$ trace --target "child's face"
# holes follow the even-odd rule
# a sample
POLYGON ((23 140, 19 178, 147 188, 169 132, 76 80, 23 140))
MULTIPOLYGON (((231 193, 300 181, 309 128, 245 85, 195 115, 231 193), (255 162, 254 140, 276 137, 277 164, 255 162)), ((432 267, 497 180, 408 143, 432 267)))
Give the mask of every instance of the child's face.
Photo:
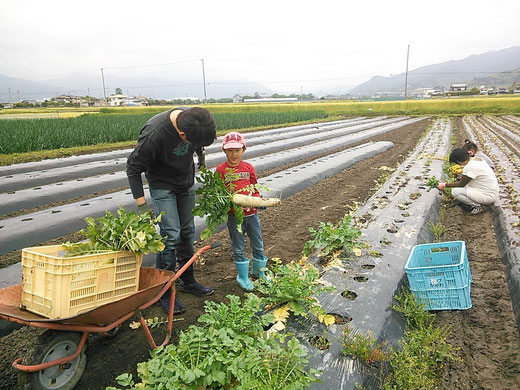
POLYGON ((475 151, 472 149, 470 149, 467 151, 470 157, 473 157, 475 155, 475 151))
POLYGON ((228 166, 229 165, 233 167, 236 166, 242 161, 242 157, 244 153, 244 148, 231 148, 229 149, 224 149, 225 154, 226 154, 228 166))

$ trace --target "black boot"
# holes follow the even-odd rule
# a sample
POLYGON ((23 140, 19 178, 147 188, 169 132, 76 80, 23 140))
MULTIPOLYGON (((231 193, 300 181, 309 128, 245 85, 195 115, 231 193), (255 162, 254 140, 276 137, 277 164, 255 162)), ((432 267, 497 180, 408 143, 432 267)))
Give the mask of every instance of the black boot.
MULTIPOLYGON (((210 287, 204 286, 197 282, 194 277, 193 264, 189 268, 184 271, 180 278, 179 285, 179 291, 187 293, 198 296, 208 296, 214 293, 214 289, 210 287)), ((179 269, 183 267, 187 263, 179 260, 179 261, 179 269)))

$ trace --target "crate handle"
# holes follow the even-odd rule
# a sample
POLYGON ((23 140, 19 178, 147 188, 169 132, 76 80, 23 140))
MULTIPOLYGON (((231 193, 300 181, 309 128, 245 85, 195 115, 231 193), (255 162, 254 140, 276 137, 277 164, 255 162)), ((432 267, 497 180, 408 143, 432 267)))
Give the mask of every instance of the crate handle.
POLYGON ((430 249, 431 253, 448 252, 450 251, 449 247, 439 247, 437 248, 432 248, 430 249))

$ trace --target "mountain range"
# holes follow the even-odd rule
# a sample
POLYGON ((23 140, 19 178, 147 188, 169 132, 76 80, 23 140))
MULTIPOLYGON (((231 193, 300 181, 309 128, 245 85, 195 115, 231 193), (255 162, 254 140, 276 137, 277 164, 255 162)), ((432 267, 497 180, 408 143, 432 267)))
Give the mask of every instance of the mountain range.
MULTIPOLYGON (((204 86, 201 80, 176 79, 171 77, 152 75, 129 76, 123 77, 108 73, 100 74, 88 74, 72 73, 54 78, 48 78, 41 82, 12 78, 6 75, 0 75, 0 102, 15 102, 21 100, 44 99, 63 94, 103 97, 103 80, 107 96, 114 93, 116 88, 121 88, 125 94, 158 99, 171 99, 185 97, 204 97, 204 86)), ((509 87, 515 82, 520 82, 520 45, 504 49, 470 56, 461 60, 454 60, 418 68, 408 72, 408 91, 421 88, 449 89, 450 83, 467 83, 470 87, 484 85, 490 87, 509 87)), ((228 82, 206 83, 206 97, 231 97, 238 93, 242 95, 252 95, 256 92, 268 94, 278 92, 264 85, 246 80, 232 80, 228 82)), ((349 90, 350 94, 354 96, 379 93, 390 94, 403 94, 406 75, 404 73, 390 77, 374 76, 369 80, 349 90)))
MULTIPOLYGON (((520 46, 515 46, 507 49, 487 52, 479 55, 472 55, 461 60, 454 60, 418 68, 408 72, 408 91, 420 88, 427 88, 448 89, 451 83, 467 83, 470 87, 484 85, 491 87, 511 87, 512 83, 520 81, 520 46)), ((404 89, 406 73, 387 77, 376 76, 352 89, 350 93, 354 95, 381 93, 389 93, 402 94, 404 89)))

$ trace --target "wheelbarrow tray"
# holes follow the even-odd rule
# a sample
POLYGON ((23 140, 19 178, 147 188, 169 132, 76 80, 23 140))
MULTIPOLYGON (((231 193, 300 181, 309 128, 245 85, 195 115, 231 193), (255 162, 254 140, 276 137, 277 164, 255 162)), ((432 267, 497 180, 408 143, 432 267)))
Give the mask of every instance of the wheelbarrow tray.
POLYGON ((70 317, 51 319, 47 318, 20 308, 22 288, 22 284, 14 285, 6 288, 0 289, 0 317, 10 321, 26 324, 33 322, 70 324, 77 325, 99 325, 113 323, 125 315, 136 310, 141 306, 154 300, 154 298, 159 299, 157 295, 164 285, 173 279, 174 272, 152 268, 143 267, 140 271, 138 292, 120 300, 105 304, 70 317))

